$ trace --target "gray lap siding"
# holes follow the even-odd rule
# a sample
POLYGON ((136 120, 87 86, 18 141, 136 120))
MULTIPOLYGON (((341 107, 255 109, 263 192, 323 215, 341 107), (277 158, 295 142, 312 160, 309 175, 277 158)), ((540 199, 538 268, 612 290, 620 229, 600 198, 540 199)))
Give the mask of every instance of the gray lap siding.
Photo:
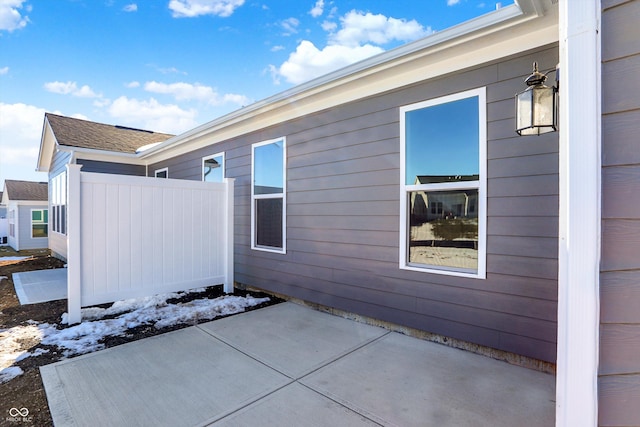
POLYGON ((599 400, 599 426, 640 426, 640 325, 640 216, 640 145, 638 141, 638 124, 640 120, 640 26, 640 1, 609 0, 603 3, 602 20, 602 230, 600 277, 600 359, 598 384, 599 400))
POLYGON ((556 349, 558 199, 558 158, 557 133, 539 137, 518 138, 514 131, 513 95, 521 89, 535 59, 546 69, 556 66, 557 46, 547 46, 538 50, 340 106, 210 146, 149 166, 149 171, 168 166, 170 178, 201 180, 201 157, 225 151, 226 176, 236 179, 235 209, 235 272, 237 282, 382 320, 555 363, 556 349), (400 136, 399 107, 410 104, 479 87, 487 87, 488 175, 487 279, 483 280, 403 270, 399 268, 400 136), (287 138, 287 254, 276 254, 250 250, 251 144, 283 136, 287 138))

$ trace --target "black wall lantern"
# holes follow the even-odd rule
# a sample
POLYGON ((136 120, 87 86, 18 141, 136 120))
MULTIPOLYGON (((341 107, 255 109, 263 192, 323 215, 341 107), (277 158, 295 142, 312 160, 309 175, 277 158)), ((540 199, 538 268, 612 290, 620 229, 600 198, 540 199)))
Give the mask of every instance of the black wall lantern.
POLYGON ((539 73, 536 61, 533 66, 533 72, 525 81, 528 87, 523 91, 517 94, 515 98, 516 104, 516 132, 520 135, 538 135, 558 130, 558 91, 556 87, 549 87, 544 84, 546 80, 546 74, 539 73))

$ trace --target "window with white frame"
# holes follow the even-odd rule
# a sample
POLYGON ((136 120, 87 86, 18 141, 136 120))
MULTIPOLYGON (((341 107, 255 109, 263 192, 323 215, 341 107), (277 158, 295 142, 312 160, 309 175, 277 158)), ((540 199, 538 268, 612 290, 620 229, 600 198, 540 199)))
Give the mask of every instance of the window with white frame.
POLYGON ((11 237, 15 237, 15 210, 9 210, 8 214, 9 230, 9 236, 11 237))
POLYGON ((161 169, 155 170, 154 175, 157 178, 168 178, 168 168, 166 167, 161 169))
POLYGON ((405 106, 400 108, 401 144, 401 181, 400 268, 469 277, 486 278, 486 92, 485 87, 405 106))
POLYGON ((66 235, 66 222, 67 200, 67 180, 66 178, 67 174, 65 170, 51 180, 51 206, 52 210, 51 229, 55 232, 66 235))
POLYGON ((251 229, 252 249, 282 253, 286 253, 286 139, 283 137, 278 139, 252 144, 252 183, 251 192, 252 202, 251 211, 252 225, 251 229))
POLYGON ((220 153, 209 156, 202 158, 202 181, 209 182, 223 182, 225 175, 224 153, 220 153))
POLYGON ((31 231, 32 229, 31 238, 41 238, 48 237, 48 209, 32 209, 31 212, 31 231))

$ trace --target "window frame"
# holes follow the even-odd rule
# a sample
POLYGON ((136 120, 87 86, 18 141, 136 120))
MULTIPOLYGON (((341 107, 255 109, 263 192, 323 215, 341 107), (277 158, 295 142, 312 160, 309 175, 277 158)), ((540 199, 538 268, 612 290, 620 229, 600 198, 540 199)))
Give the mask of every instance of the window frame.
POLYGON ((48 208, 41 208, 39 209, 30 209, 31 236, 32 239, 39 239, 48 238, 49 232, 49 227, 48 208), (34 222, 33 216, 34 212, 40 212, 41 218, 40 222, 35 223, 37 225, 46 225, 46 236, 34 236, 34 222), (47 221, 45 221, 45 211, 47 212, 46 217, 47 215, 47 221))
POLYGON ((154 172, 154 177, 157 178, 169 179, 168 169, 168 167, 163 167, 165 168, 157 169, 154 172), (163 172, 167 173, 165 177, 159 177, 158 174, 163 172))
MULTIPOLYGON (((205 161, 209 159, 213 159, 217 157, 221 157, 222 159, 221 169, 222 169, 222 183, 226 177, 226 163, 225 154, 224 152, 220 152, 215 154, 203 157, 202 156, 201 163, 201 180, 206 183, 205 179, 205 161)), ((208 181, 210 182, 215 182, 213 181, 208 181)))
POLYGON ((400 269, 452 276, 481 279, 486 279, 487 207, 487 118, 486 87, 480 87, 399 107, 400 123, 400 220, 399 265, 400 269), (420 184, 406 184, 406 113, 413 111, 473 97, 478 97, 478 105, 479 123, 478 128, 479 160, 479 181, 466 181, 420 184), (478 189, 478 200, 475 208, 478 213, 478 263, 476 272, 470 272, 453 267, 439 267, 425 264, 409 263, 409 256, 410 210, 409 206, 411 193, 419 191, 431 192, 436 191, 469 190, 467 189, 478 189))
POLYGON ((50 186, 51 190, 50 203, 50 211, 51 216, 49 222, 49 232, 51 232, 66 236, 67 234, 67 227, 66 214, 68 201, 67 190, 67 170, 61 172, 51 179, 50 186))
POLYGON ((286 228, 287 208, 287 173, 287 149, 286 136, 272 139, 252 144, 251 149, 251 249, 254 250, 282 254, 286 254, 286 248, 287 232, 286 228), (282 165, 282 176, 283 182, 282 193, 255 194, 255 152, 256 148, 278 142, 282 141, 283 160, 282 165), (282 248, 269 246, 257 245, 256 214, 256 201, 262 199, 278 199, 282 198, 282 248))

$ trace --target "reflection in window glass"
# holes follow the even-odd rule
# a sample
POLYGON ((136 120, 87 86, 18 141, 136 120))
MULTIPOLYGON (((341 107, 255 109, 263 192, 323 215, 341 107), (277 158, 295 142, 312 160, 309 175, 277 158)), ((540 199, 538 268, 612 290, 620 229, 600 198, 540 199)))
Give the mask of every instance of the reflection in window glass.
POLYGON ((283 163, 284 159, 283 154, 283 139, 278 141, 264 145, 254 147, 254 194, 274 194, 283 192, 283 163))
POLYGON ((218 155, 211 156, 203 159, 203 181, 208 182, 223 182, 224 178, 224 157, 222 153, 218 155))
POLYGON ((479 172, 478 97, 471 97, 406 112, 405 118, 406 162, 406 185, 477 180, 479 172))
POLYGON ((409 192, 409 263, 447 267, 466 270, 476 270, 478 263, 478 219, 475 207, 478 197, 477 189, 450 191, 417 191, 409 192))

